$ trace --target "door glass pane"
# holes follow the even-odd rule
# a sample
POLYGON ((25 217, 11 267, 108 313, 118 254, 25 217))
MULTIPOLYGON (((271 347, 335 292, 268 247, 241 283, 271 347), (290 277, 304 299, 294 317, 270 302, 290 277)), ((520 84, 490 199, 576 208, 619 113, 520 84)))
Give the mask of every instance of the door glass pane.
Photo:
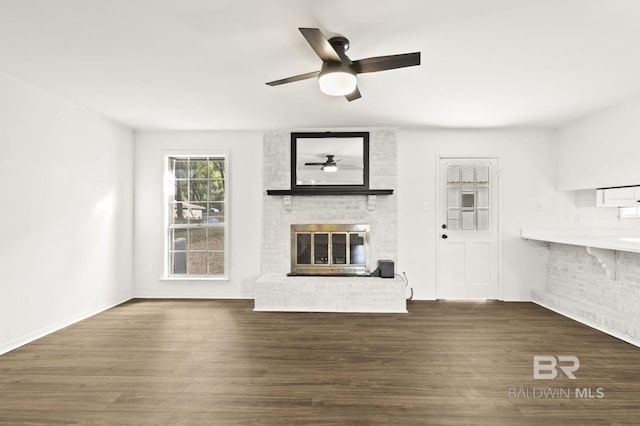
POLYGON ((476 166, 476 181, 478 185, 488 185, 489 183, 489 167, 488 165, 485 165, 481 166, 476 166))
POLYGON ((474 230, 475 228, 475 214, 474 210, 463 210, 462 213, 462 229, 465 230, 474 230))
POLYGON ((329 233, 314 233, 314 264, 328 264, 328 251, 329 233))
POLYGON ((473 191, 463 191, 462 196, 462 207, 465 208, 471 208, 475 207, 475 195, 473 191))
POLYGON ((365 265, 364 244, 364 234, 358 233, 353 233, 349 235, 350 255, 350 263, 354 265, 365 265))
POLYGON ((311 233, 297 233, 296 236, 296 254, 297 264, 311 264, 311 233))
POLYGON ((459 217, 460 215, 460 211, 456 209, 452 209, 447 211, 447 228, 451 230, 458 230, 460 225, 459 223, 460 219, 459 217))
POLYGON ((470 165, 465 165, 461 166, 461 174, 462 184, 465 185, 471 185, 475 184, 474 170, 474 166, 470 165))
POLYGON ((480 208, 488 208, 489 206, 489 188, 487 187, 478 187, 477 190, 477 207, 480 208))
POLYGON ((339 264, 343 265, 347 263, 347 234, 333 233, 332 236, 332 264, 339 264))
POLYGON ((457 166, 448 166, 447 169, 447 183, 450 185, 458 185, 460 181, 460 166, 455 165, 457 166))
POLYGON ((487 209, 478 209, 477 212, 477 229, 480 230, 489 230, 489 210, 487 209))
POLYGON ((447 207, 450 208, 459 208, 460 206, 460 191, 459 186, 453 186, 447 188, 447 207))

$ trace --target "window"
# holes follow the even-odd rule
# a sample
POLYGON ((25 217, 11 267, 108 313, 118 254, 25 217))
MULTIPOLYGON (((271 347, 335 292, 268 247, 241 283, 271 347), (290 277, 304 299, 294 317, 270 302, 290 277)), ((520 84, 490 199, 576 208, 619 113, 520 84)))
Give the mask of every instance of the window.
POLYGON ((489 165, 448 165, 447 170, 447 228, 451 230, 490 230, 489 219, 490 215, 489 206, 489 165))
POLYGON ((169 156, 167 163, 166 198, 168 202, 166 218, 167 226, 167 265, 166 272, 169 277, 193 277, 226 278, 226 250, 228 238, 226 163, 224 156, 169 156))

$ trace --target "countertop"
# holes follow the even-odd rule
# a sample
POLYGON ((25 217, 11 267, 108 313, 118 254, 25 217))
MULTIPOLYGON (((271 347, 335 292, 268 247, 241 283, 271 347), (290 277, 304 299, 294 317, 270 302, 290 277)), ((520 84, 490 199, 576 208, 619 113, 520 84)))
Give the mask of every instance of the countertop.
POLYGON ((612 250, 630 252, 640 253, 640 233, 638 230, 610 229, 529 229, 523 228, 521 231, 521 238, 540 241, 612 250))

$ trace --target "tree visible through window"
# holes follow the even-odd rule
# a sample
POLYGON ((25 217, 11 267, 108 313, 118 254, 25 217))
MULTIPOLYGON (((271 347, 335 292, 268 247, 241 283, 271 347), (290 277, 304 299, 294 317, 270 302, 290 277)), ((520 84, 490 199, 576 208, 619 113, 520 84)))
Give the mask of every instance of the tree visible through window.
POLYGON ((225 276, 225 248, 227 219, 226 214, 227 209, 225 186, 226 163, 224 157, 183 157, 173 156, 168 159, 168 188, 169 195, 168 216, 168 272, 170 276, 208 276, 221 277, 225 276))

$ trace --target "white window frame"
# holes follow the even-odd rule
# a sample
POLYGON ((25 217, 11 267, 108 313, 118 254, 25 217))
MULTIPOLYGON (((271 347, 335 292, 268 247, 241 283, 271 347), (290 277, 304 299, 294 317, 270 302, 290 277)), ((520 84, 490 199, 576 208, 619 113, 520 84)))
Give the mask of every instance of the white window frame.
POLYGON ((173 151, 164 153, 162 161, 162 174, 163 178, 162 197, 162 221, 164 241, 163 254, 163 280, 174 281, 229 281, 230 253, 230 211, 231 211, 229 199, 230 189, 229 180, 229 153, 225 151, 173 151), (224 183, 225 192, 224 199, 224 247, 223 251, 224 255, 224 275, 198 275, 176 274, 171 274, 171 262, 170 257, 171 235, 170 219, 173 212, 170 206, 170 202, 174 194, 175 188, 172 176, 169 169, 169 162, 171 158, 204 158, 206 157, 223 159, 225 176, 224 183))

